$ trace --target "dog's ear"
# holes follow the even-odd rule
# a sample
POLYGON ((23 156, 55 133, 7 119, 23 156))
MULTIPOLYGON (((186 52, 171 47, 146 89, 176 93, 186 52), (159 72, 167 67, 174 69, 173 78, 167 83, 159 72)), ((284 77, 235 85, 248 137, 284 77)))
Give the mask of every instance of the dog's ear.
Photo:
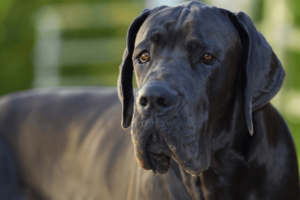
POLYGON ((283 84, 285 73, 280 61, 279 60, 266 40, 261 33, 257 31, 252 21, 248 15, 242 12, 236 13, 221 9, 222 12, 225 12, 239 33, 242 46, 242 74, 244 89, 244 108, 247 126, 251 135, 253 135, 253 131, 252 112, 268 103, 278 92, 283 84))
POLYGON ((150 13, 150 9, 146 9, 142 11, 142 12, 138 17, 134 19, 128 30, 127 35, 127 46, 124 52, 123 56, 123 60, 120 66, 120 72, 118 80, 118 93, 120 100, 121 101, 123 105, 122 116, 122 120, 121 124, 124 129, 130 127, 133 113, 134 103, 133 88, 132 84, 133 70, 132 56, 134 49, 134 45, 136 36, 141 26, 150 13))

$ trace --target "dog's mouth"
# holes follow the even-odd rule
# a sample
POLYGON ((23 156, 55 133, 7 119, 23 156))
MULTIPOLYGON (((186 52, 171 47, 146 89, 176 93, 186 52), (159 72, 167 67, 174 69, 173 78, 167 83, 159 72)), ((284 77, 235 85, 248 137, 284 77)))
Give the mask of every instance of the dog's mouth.
POLYGON ((146 170, 152 170, 154 174, 166 174, 170 168, 171 156, 184 170, 190 174, 197 176, 203 171, 209 169, 210 159, 210 138, 204 133, 209 132, 205 129, 206 125, 204 121, 199 128, 198 126, 199 132, 197 132, 192 120, 187 117, 186 110, 180 110, 180 113, 167 120, 160 117, 150 117, 144 118, 135 112, 131 135, 132 133, 132 141, 134 145, 135 156, 139 165, 146 170))
POLYGON ((148 154, 151 167, 152 170, 154 174, 163 174, 167 172, 169 170, 170 166, 170 156, 167 156, 163 154, 157 154, 149 152, 146 153, 148 154))
POLYGON ((160 137, 157 133, 153 133, 149 138, 147 142, 146 151, 147 155, 149 159, 149 163, 154 174, 163 174, 167 172, 169 170, 170 166, 171 152, 170 150, 161 136, 160 137))

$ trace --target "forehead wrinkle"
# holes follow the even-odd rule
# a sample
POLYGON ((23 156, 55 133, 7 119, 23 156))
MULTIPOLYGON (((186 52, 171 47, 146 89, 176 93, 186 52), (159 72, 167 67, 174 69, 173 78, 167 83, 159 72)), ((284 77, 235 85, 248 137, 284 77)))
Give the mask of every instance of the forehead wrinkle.
MULTIPOLYGON (((183 9, 180 16, 177 21, 176 31, 175 34, 181 37, 178 38, 187 37, 192 34, 196 30, 194 29, 198 29, 200 20, 198 19, 200 15, 200 9, 203 7, 198 5, 193 5, 188 8, 183 9)), ((199 37, 203 38, 201 33, 201 35, 200 36, 201 31, 197 31, 196 37, 197 35, 198 39, 199 37)))
POLYGON ((166 37, 167 39, 167 33, 168 29, 172 26, 173 23, 176 23, 176 20, 172 19, 170 20, 168 15, 170 15, 172 10, 168 9, 164 9, 148 17, 145 22, 144 22, 137 35, 136 40, 137 41, 142 41, 148 38, 150 41, 154 42, 155 38, 162 38, 166 37), (168 20, 167 22, 165 21, 168 20))
POLYGON ((186 18, 190 12, 190 9, 188 8, 183 8, 181 13, 177 21, 176 25, 175 32, 180 31, 182 29, 182 25, 183 23, 186 19, 186 18))
MULTIPOLYGON (((155 29, 151 31, 149 35, 150 35, 150 40, 155 43, 158 43, 165 42, 166 39, 167 41, 167 38, 171 38, 174 31, 174 25, 176 25, 176 21, 172 20, 170 20, 166 22, 160 24, 160 27, 155 29)), ((149 37, 148 35, 147 37, 149 37)))
MULTIPOLYGON (((161 29, 155 29, 151 31, 150 34, 147 35, 151 35, 150 36, 150 40, 154 43, 162 42, 160 41, 163 40, 166 36, 165 31, 164 31, 161 29)), ((149 36, 146 36, 148 37, 149 37, 149 36)))
POLYGON ((184 7, 180 6, 175 6, 177 7, 168 7, 153 13, 146 19, 138 33, 136 39, 136 41, 142 41, 146 39, 150 39, 152 30, 150 29, 161 29, 160 33, 163 33, 159 35, 166 37, 164 38, 169 38, 173 35, 175 31, 175 27, 178 22, 178 18, 181 14, 182 16, 182 11, 184 7))
POLYGON ((167 32, 171 32, 174 31, 174 28, 173 28, 176 24, 177 22, 175 20, 171 20, 167 22, 164 24, 164 27, 167 32))
POLYGON ((219 46, 229 45, 227 44, 232 38, 232 33, 235 29, 230 21, 220 13, 218 9, 214 7, 206 6, 192 6, 190 14, 187 16, 182 29, 190 31, 186 33, 188 37, 193 38, 195 37, 206 41, 210 40, 211 41, 209 46, 215 46, 215 45, 219 46))

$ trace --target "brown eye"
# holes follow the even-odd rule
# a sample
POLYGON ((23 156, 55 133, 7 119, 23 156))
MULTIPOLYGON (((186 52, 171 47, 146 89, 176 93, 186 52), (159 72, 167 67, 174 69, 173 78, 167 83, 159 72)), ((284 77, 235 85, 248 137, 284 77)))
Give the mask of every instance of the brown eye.
POLYGON ((140 63, 144 63, 148 61, 150 57, 150 53, 146 51, 146 52, 143 53, 139 58, 140 63))
POLYGON ((208 61, 212 60, 213 56, 210 54, 204 54, 203 58, 207 61, 208 61))
POLYGON ((207 65, 213 65, 215 61, 215 57, 213 55, 206 53, 206 55, 205 53, 201 59, 202 62, 207 65))

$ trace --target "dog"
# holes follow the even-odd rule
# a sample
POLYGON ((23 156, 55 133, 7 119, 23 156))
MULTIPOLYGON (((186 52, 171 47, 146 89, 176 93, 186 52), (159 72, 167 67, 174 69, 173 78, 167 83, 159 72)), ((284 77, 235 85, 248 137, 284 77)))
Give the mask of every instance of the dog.
POLYGON ((292 200, 299 199, 299 179, 296 153, 291 134, 288 127, 279 113, 269 102, 278 92, 283 84, 285 73, 279 60, 266 40, 256 29, 248 15, 242 12, 234 13, 224 9, 208 6, 198 1, 192 1, 172 7, 163 6, 152 9, 145 9, 130 25, 127 36, 127 45, 120 68, 118 83, 118 92, 112 88, 61 88, 20 92, 2 97, 0 101, 0 199, 103 200, 140 199, 204 200, 260 199, 267 200, 292 200), (134 91, 132 85, 133 71, 136 78, 138 89, 134 91))

